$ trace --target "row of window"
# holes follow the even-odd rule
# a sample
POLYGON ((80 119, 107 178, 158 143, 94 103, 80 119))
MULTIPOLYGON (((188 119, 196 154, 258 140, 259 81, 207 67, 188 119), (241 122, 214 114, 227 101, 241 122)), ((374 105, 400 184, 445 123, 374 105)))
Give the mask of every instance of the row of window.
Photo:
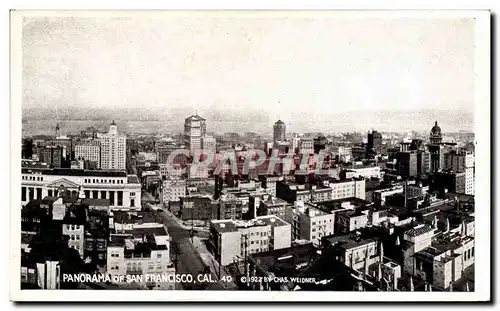
MULTIPOLYGON (((324 220, 320 220, 316 222, 314 220, 312 223, 313 226, 317 224, 323 224, 321 223, 326 224, 327 222, 327 221, 325 218, 324 220)), ((330 224, 332 221, 331 217, 329 220, 330 224)))
POLYGON ((474 257, 474 247, 471 248, 464 252, 464 260, 466 260, 466 261, 474 257))
POLYGON ((260 245, 258 244, 263 245, 267 245, 268 243, 268 241, 267 240, 259 240, 257 241, 252 241, 251 240, 250 245, 255 245, 253 244, 260 245), (260 243, 258 242, 260 241, 260 243))
POLYGON ((66 229, 69 230, 79 230, 80 228, 80 226, 84 227, 82 226, 84 225, 71 225, 67 224, 69 225, 65 225, 66 229))
POLYGON ((117 184, 124 184, 124 180, 106 179, 85 179, 84 182, 87 183, 100 183, 117 184))
POLYGON ((22 180, 40 181, 43 181, 43 176, 22 176, 22 180))
POLYGON ((70 240, 74 241, 76 240, 80 240, 80 236, 78 235, 71 235, 73 234, 69 235, 70 239, 70 240))
MULTIPOLYGON (((127 270, 133 270, 131 271, 138 270, 142 270, 142 263, 129 263, 131 262, 127 263, 127 270)), ((155 269, 154 268, 154 264, 153 263, 149 263, 148 265, 148 269, 151 270, 155 269)), ((159 264, 156 266, 157 270, 161 270, 162 268, 161 264, 159 264)))

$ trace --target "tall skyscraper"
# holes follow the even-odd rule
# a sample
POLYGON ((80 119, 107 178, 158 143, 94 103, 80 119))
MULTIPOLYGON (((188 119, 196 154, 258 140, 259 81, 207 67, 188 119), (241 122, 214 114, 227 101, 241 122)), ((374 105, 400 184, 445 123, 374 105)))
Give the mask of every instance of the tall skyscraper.
POLYGON ((273 129, 273 140, 276 141, 286 141, 286 126, 284 122, 280 120, 279 120, 274 124, 273 129))
POLYGON ((95 140, 90 141, 85 141, 80 143, 75 146, 75 159, 81 159, 90 161, 95 163, 96 167, 100 168, 101 164, 101 149, 99 141, 95 140))
POLYGON ((126 136, 117 132, 117 126, 114 121, 110 124, 109 132, 100 136, 101 146, 101 169, 126 169, 126 136))
POLYGON ((438 125, 438 123, 439 122, 435 121, 435 125, 432 128, 430 134, 430 143, 433 144, 438 144, 442 143, 442 136, 441 129, 438 125))
POLYGON ((431 130, 429 139, 431 143, 428 145, 428 149, 431 154, 431 172, 437 172, 442 169, 444 165, 444 161, 442 141, 442 133, 437 121, 436 120, 434 125, 431 130))
POLYGON ((382 134, 379 132, 374 130, 374 131, 368 133, 366 149, 367 153, 367 157, 370 158, 375 155, 381 152, 382 146, 382 134))
POLYGON ((454 172, 465 172, 466 183, 465 188, 465 194, 474 195, 474 153, 465 151, 456 152, 455 150, 445 154, 444 159, 444 169, 453 171, 454 172))
POLYGON ((202 149, 202 143, 201 145, 202 138, 206 136, 206 120, 198 115, 193 115, 185 119, 184 130, 184 143, 187 149, 193 152, 198 149, 202 149))

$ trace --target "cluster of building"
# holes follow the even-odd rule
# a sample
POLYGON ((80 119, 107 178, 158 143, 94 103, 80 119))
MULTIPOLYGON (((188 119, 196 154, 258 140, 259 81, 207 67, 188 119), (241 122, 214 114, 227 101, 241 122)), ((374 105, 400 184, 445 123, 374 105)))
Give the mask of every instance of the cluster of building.
MULTIPOLYGON (((146 221, 140 210, 144 192, 183 221, 204 221, 209 231, 209 247, 219 265, 236 276, 282 278, 282 282, 255 282, 238 284, 242 289, 265 290, 356 290, 413 291, 474 290, 474 152, 468 147, 443 140, 441 129, 436 122, 427 140, 418 138, 392 143, 393 137, 387 140, 381 132, 370 131, 364 142, 336 144, 321 134, 295 134, 287 140, 286 124, 280 120, 273 125, 272 138, 257 142, 237 141, 237 134, 218 137, 208 134, 206 120, 197 114, 185 119, 183 136, 146 142, 142 148, 133 140, 126 149, 126 138, 118 135, 114 121, 107 134, 96 133, 84 143, 77 143, 73 159, 99 163, 91 169, 84 166, 66 168, 32 158, 24 161, 22 172, 22 196, 23 212, 37 210, 36 215, 54 221, 78 208, 89 213, 103 213, 106 222, 105 239, 88 234, 89 218, 79 221, 78 233, 73 232, 73 227, 64 227, 57 234, 77 239, 56 237, 66 247, 75 248, 84 262, 88 260, 86 241, 99 241, 98 268, 115 275, 155 272, 171 273, 175 270, 170 262, 168 231, 159 222, 146 221), (262 149, 266 155, 291 156, 291 170, 285 170, 283 164, 267 160, 249 171, 242 170, 246 155, 254 149, 262 149), (214 165, 202 165, 192 156, 198 149, 214 155, 214 165), (234 151, 236 164, 224 163, 221 171, 215 169, 223 151, 234 151), (307 277, 315 281, 305 284, 294 282, 292 277, 307 277), (172 156, 179 149, 190 151, 172 156)), ((45 264, 37 275, 48 275, 57 259, 45 264)), ((148 288, 172 288, 172 284, 147 284, 148 288)), ((41 224, 31 220, 34 229, 24 233, 41 232, 41 224)), ((25 244, 26 258, 32 258, 31 243, 25 244)))
POLYGON ((58 123, 55 129, 55 135, 51 137, 42 135, 23 138, 22 149, 22 159, 30 160, 34 160, 53 168, 107 169, 126 169, 126 135, 118 133, 116 122, 112 121, 108 132, 99 132, 93 127, 83 131, 78 135, 69 136, 60 134, 60 128, 58 123))
MULTIPOLYGON (((150 212, 139 211, 135 212, 113 210, 108 199, 87 198, 82 189, 75 193, 61 185, 54 195, 32 200, 22 207, 21 217, 21 284, 26 288, 52 289, 89 288, 107 288, 107 284, 79 283, 65 280, 62 276, 83 274, 117 276, 112 280, 120 280, 119 276, 134 275, 166 275, 176 273, 170 258, 170 237, 163 223, 150 212)), ((132 286, 136 289, 175 289, 175 284, 171 282, 154 282, 155 278, 150 278, 149 282, 133 284, 123 277, 121 283, 114 281, 115 285, 132 286)))

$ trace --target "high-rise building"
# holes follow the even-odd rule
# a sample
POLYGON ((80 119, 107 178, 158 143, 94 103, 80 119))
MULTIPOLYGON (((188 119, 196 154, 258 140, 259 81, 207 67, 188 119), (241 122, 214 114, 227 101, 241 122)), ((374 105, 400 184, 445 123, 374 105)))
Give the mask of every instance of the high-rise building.
POLYGON ((57 145, 50 145, 48 146, 40 146, 37 148, 38 156, 39 161, 46 163, 50 166, 54 168, 60 168, 65 166, 66 162, 66 147, 57 145))
POLYGON ((455 151, 451 151, 444 155, 444 169, 449 170, 456 172, 465 172, 466 185, 465 194, 474 195, 474 154, 471 152, 463 151, 459 152, 455 151))
POLYGON ((444 171, 435 173, 433 177, 433 181, 431 185, 432 189, 438 191, 446 189, 448 192, 466 194, 466 172, 458 172, 444 171))
POLYGON ((206 136, 206 120, 198 115, 193 115, 185 119, 184 128, 184 143, 187 149, 193 152, 202 148, 202 138, 206 136))
POLYGON ((397 156, 397 162, 398 174, 405 178, 412 177, 414 177, 418 175, 418 154, 415 152, 399 152, 397 156))
POLYGON ((432 127, 429 138, 430 142, 428 146, 429 151, 431 155, 431 172, 437 172, 443 169, 444 165, 444 149, 442 145, 442 133, 437 121, 435 121, 435 125, 432 127))
POLYGON ((286 126, 284 122, 280 120, 279 120, 274 124, 273 129, 273 140, 276 141, 286 141, 286 126))
POLYGON ((439 122, 435 121, 435 125, 432 128, 430 134, 430 143, 433 144, 438 144, 442 143, 442 134, 441 129, 438 125, 438 123, 439 122))
POLYGON ((126 136, 118 133, 117 126, 114 121, 110 124, 109 132, 104 134, 100 135, 101 147, 101 169, 126 169, 126 136))
POLYGON ((22 143, 22 159, 31 159, 33 155, 33 139, 31 138, 23 138, 22 143))
POLYGON ((99 168, 100 167, 101 157, 101 151, 100 142, 96 140, 91 140, 93 141, 88 141, 82 142, 76 145, 75 148, 75 158, 78 159, 83 158, 81 159, 85 160, 92 162, 95 162, 97 167, 99 168))
POLYGON ((431 156, 429 152, 420 150, 418 151, 417 152, 417 169, 418 175, 424 175, 429 173, 431 169, 431 156))
POLYGON ((367 142, 366 149, 367 147, 367 153, 368 157, 372 156, 381 152, 382 146, 382 135, 380 132, 373 130, 374 131, 368 133, 367 142))

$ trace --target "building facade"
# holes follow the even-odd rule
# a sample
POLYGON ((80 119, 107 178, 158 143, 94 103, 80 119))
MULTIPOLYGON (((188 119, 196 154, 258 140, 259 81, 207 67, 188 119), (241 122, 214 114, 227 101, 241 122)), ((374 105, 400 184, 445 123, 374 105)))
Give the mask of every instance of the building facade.
POLYGON ((184 143, 187 149, 192 153, 196 150, 202 149, 202 138, 206 136, 206 120, 198 115, 194 115, 185 119, 184 128, 184 143))
POLYGON ((57 197, 59 189, 62 185, 69 195, 78 195, 79 190, 84 193, 85 198, 105 199, 109 200, 111 209, 119 209, 132 210, 141 209, 141 186, 136 175, 129 175, 124 171, 86 170, 58 169, 52 169, 22 168, 21 193, 21 201, 23 205, 34 199, 42 199, 47 196, 52 197, 57 197))
POLYGON ((100 135, 101 149, 101 169, 126 169, 126 136, 118 133, 117 126, 114 121, 110 124, 109 133, 102 134, 100 135))
POLYGON ((221 265, 225 266, 234 262, 244 260, 248 255, 273 250, 287 248, 291 246, 291 225, 276 216, 272 215, 270 216, 262 216, 250 221, 218 220, 214 220, 210 222, 210 238, 215 248, 215 258, 221 265))
POLYGON ((318 209, 316 205, 309 203, 297 202, 293 208, 286 208, 285 221, 291 224, 292 236, 292 240, 307 240, 319 246, 323 237, 335 234, 334 233, 335 219, 335 215, 318 209))
POLYGON ((75 145, 75 159, 82 159, 88 161, 95 162, 98 169, 101 167, 101 151, 100 142, 96 140, 91 141, 83 142, 75 145))
POLYGON ((171 202, 179 202, 181 197, 186 196, 186 182, 184 179, 176 178, 171 178, 163 181, 162 190, 162 203, 167 204, 171 202))
POLYGON ((280 120, 278 120, 273 126, 273 139, 275 142, 278 141, 286 141, 286 126, 284 122, 280 120))

